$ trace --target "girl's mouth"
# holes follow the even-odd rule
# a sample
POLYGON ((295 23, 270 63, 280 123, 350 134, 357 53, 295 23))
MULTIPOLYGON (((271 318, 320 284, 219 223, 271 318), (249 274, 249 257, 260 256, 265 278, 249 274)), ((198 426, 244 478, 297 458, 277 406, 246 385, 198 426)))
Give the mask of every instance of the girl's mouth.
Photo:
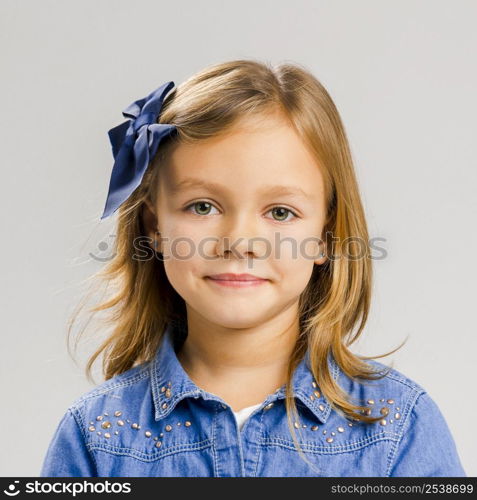
POLYGON ((213 275, 205 277, 208 281, 222 287, 243 288, 248 288, 257 286, 265 283, 269 280, 252 275, 248 274, 241 274, 237 275, 229 273, 225 273, 223 274, 213 275))

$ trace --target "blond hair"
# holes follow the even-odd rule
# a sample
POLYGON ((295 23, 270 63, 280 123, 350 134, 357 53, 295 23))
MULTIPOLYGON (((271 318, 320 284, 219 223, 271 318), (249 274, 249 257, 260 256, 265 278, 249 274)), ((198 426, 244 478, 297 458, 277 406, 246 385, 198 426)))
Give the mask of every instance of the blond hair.
MULTIPOLYGON (((369 314, 372 285, 372 269, 370 260, 368 231, 347 137, 337 109, 329 94, 318 80, 301 65, 286 63, 275 66, 253 60, 234 60, 207 67, 178 86, 166 97, 158 122, 177 125, 177 135, 159 150, 146 172, 141 184, 118 211, 114 258, 91 278, 115 289, 108 298, 89 310, 93 313, 100 311, 106 312, 105 321, 113 330, 87 362, 86 373, 90 379, 93 362, 103 353, 103 373, 106 380, 154 357, 168 323, 185 321, 186 315, 185 303, 169 283, 161 259, 136 260, 132 258, 135 251, 133 242, 145 234, 142 218, 142 210, 146 199, 156 202, 158 163, 166 161, 172 146, 183 143, 194 143, 225 133, 243 116, 261 116, 277 111, 287 118, 321 166, 325 187, 327 215, 324 229, 326 253, 330 256, 323 265, 315 265, 311 278, 299 301, 300 335, 288 365, 285 402, 289 425, 295 444, 301 454, 293 423, 299 420, 292 387, 292 374, 309 348, 311 371, 323 395, 337 411, 356 421, 375 422, 381 417, 368 417, 365 406, 353 403, 332 377, 327 361, 330 353, 345 375, 359 381, 382 378, 387 372, 378 372, 365 360, 373 357, 353 354, 348 347, 361 335, 369 314), (361 245, 349 245, 348 238, 358 239, 361 245)), ((77 315, 81 305, 69 322, 68 338, 77 315)), ((388 356, 397 350, 400 346, 392 351, 376 357, 388 356)))

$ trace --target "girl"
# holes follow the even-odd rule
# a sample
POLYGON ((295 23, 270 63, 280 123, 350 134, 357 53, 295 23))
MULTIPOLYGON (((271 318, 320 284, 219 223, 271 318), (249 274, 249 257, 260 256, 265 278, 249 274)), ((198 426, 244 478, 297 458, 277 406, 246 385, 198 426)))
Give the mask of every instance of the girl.
POLYGON ((438 407, 422 387, 399 372, 370 358, 351 353, 350 346, 363 331, 370 306, 372 276, 367 227, 345 131, 337 110, 327 91, 304 67, 288 63, 275 67, 252 60, 237 60, 209 67, 172 90, 171 81, 123 110, 127 121, 109 131, 115 160, 103 219, 119 209, 114 257, 98 277, 114 285, 114 293, 92 310, 106 312, 113 331, 87 363, 87 376, 95 359, 103 353, 103 368, 106 381, 73 402, 58 425, 44 461, 41 476, 338 476, 465 476, 451 433, 438 407))

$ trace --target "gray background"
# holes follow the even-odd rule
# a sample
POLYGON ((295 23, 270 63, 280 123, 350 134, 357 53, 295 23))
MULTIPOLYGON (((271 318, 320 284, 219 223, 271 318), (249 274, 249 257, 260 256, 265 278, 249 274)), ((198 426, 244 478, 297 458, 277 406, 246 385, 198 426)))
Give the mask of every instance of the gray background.
MULTIPOLYGON (((65 342, 67 318, 83 293, 79 283, 102 265, 88 253, 100 254, 98 243, 111 241, 113 220, 98 221, 103 209, 113 159, 106 130, 124 121, 120 111, 167 80, 179 83, 208 64, 239 58, 255 58, 275 63, 287 61, 304 64, 326 86, 342 115, 351 145, 372 237, 381 237, 388 257, 375 263, 376 277, 374 301, 365 334, 355 351, 374 355, 393 349, 409 335, 407 344, 398 353, 382 359, 424 386, 439 405, 451 429, 467 474, 477 476, 476 442, 473 418, 477 412, 475 389, 476 177, 475 142, 477 106, 476 35, 476 1, 251 1, 229 2, 217 1, 2 1, 0 10, 1 64, 2 211, 2 323, 0 376, 2 404, 0 433, 2 444, 0 468, 2 476, 38 476, 46 448, 62 415, 73 400, 92 388, 82 372, 87 356, 99 342, 84 343, 76 365, 68 356, 65 342)), ((97 383, 101 382, 100 371, 95 371, 97 383)))

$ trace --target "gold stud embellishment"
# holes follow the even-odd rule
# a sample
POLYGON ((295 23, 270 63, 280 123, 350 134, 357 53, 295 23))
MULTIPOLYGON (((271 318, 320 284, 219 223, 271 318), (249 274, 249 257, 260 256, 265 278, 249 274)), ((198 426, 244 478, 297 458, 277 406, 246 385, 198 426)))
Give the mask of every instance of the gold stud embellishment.
POLYGON ((117 425, 122 426, 124 426, 124 421, 122 420, 118 420, 117 423, 117 425))
POLYGON ((353 425, 353 423, 349 422, 348 425, 350 427, 354 426, 353 425))
POLYGON ((296 422, 295 420, 294 424, 295 428, 297 428, 298 430, 299 426, 298 422, 296 422))
POLYGON ((381 419, 380 421, 380 425, 385 426, 387 423, 386 419, 381 419))
POLYGON ((319 391, 314 391, 314 396, 315 394, 316 398, 320 398, 321 395, 319 391))
POLYGON ((115 431, 114 434, 117 435, 119 434, 118 431, 115 431))
POLYGON ((340 426, 338 427, 337 428, 338 432, 342 433, 343 431, 344 433, 344 428, 340 426))
POLYGON ((329 443, 332 443, 334 439, 332 437, 328 437, 327 439, 326 437, 326 441, 329 443))
POLYGON ((102 434, 101 431, 97 431, 97 435, 101 435, 102 434))
POLYGON ((111 423, 108 421, 104 421, 101 425, 102 428, 105 429, 109 428, 111 427, 111 423))
POLYGON ((133 423, 131 426, 132 428, 136 429, 140 428, 139 427, 137 423, 133 423))
POLYGON ((94 430, 95 432, 95 428, 93 424, 92 426, 89 427, 89 431, 93 432, 94 430))
POLYGON ((316 425, 312 426, 311 429, 312 431, 316 431, 318 428, 318 426, 316 425))
POLYGON ((314 399, 314 395, 313 394, 309 396, 311 401, 315 400, 314 399))
POLYGON ((312 381, 312 385, 315 389, 317 386, 317 385, 315 381, 312 381))
POLYGON ((323 412, 325 408, 324 405, 321 404, 317 407, 319 407, 319 410, 323 412))
POLYGON ((191 422, 190 421, 186 421, 185 424, 186 428, 187 427, 191 426, 191 422))
POLYGON ((392 399, 388 399, 387 402, 389 404, 393 404, 394 402, 394 400, 392 399))
POLYGON ((104 416, 109 416, 109 413, 105 412, 104 411, 104 416))
POLYGON ((161 394, 162 393, 166 391, 166 387, 164 386, 162 386, 160 390, 161 394))
POLYGON ((331 431, 331 435, 334 436, 337 434, 333 431, 332 433, 331 431))
POLYGON ((96 417, 96 420, 99 421, 103 420, 103 416, 101 415, 100 415, 96 417))
POLYGON ((152 433, 150 431, 146 431, 145 434, 145 436, 149 438, 150 436, 151 438, 152 433))
POLYGON ((160 448, 162 443, 160 442, 162 441, 157 441, 155 445, 157 448, 160 448))
POLYGON ((162 406, 163 409, 165 409, 169 406, 168 405, 167 403, 163 403, 162 406))
POLYGON ((272 402, 268 404, 264 407, 265 412, 266 411, 267 411, 273 407, 274 405, 274 403, 272 402))
POLYGON ((367 404, 372 405, 376 402, 372 399, 368 399, 370 400, 367 400, 367 404))
POLYGON ((323 435, 326 435, 327 434, 327 430, 325 430, 327 429, 323 430, 323 435))
POLYGON ((172 426, 168 424, 168 425, 165 426, 165 430, 168 432, 172 430, 172 426))
POLYGON ((177 426, 181 426, 181 422, 177 422, 177 426))
POLYGON ((171 396, 171 390, 168 388, 165 392, 165 396, 168 398, 172 397, 171 396))
POLYGON ((396 412, 394 417, 396 420, 400 419, 401 415, 399 412, 396 412))
POLYGON ((122 412, 120 411, 116 411, 114 414, 114 416, 118 417, 122 415, 122 412))
POLYGON ((380 412, 383 416, 387 416, 389 413, 389 408, 385 407, 382 407, 380 411, 380 412))
POLYGON ((105 439, 106 438, 110 438, 111 437, 110 432, 109 434, 108 432, 104 434, 105 439))

